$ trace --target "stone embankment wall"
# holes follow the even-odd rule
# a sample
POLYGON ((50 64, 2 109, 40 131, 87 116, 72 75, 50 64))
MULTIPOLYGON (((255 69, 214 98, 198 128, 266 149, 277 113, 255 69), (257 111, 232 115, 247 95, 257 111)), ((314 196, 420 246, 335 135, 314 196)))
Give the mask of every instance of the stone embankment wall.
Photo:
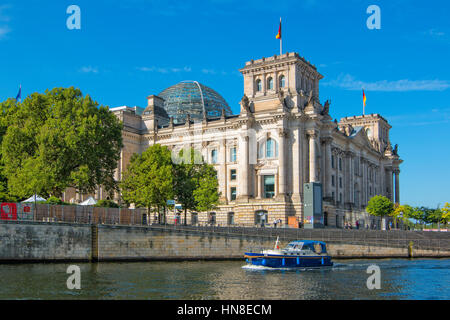
MULTIPOLYGON (((118 261, 122 260, 137 261, 165 260, 242 259, 245 251, 274 247, 274 237, 238 234, 230 234, 148 226, 88 225, 61 223, 21 222, 0 222, 0 261, 54 261, 71 260, 94 261, 118 261)), ((408 244, 378 245, 363 243, 359 244, 328 242, 328 250, 331 256, 335 258, 425 257, 450 257, 450 250, 444 250, 439 246, 433 249, 416 248, 408 244)), ((291 239, 281 239, 280 247, 284 246, 291 239)))
POLYGON ((74 225, 63 223, 59 224, 30 222, 10 222, 0 221, 0 260, 7 261, 39 261, 78 260, 82 261, 91 259, 91 225, 74 225))

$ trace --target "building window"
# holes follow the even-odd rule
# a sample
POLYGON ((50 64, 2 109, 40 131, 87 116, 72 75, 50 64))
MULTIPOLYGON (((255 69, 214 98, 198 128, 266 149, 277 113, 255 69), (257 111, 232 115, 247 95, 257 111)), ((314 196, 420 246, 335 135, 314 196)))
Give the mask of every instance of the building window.
POLYGON ((285 79, 284 75, 281 75, 279 78, 279 86, 280 88, 284 88, 285 86, 285 79))
POLYGON ((273 78, 271 77, 269 77, 267 81, 267 86, 268 90, 273 90, 273 78))
POLYGON ((261 92, 262 90, 262 86, 261 81, 262 80, 258 79, 256 81, 256 90, 257 92, 261 92))
POLYGON ((194 213, 191 213, 191 223, 192 225, 196 225, 198 222, 198 214, 196 212, 192 212, 194 213))
POLYGON ((275 194, 275 176, 273 175, 266 175, 268 176, 264 176, 264 197, 267 198, 273 198, 275 194))
POLYGON ((332 182, 331 180, 332 183, 333 188, 335 185, 335 177, 336 176, 332 175, 332 182))
POLYGON ((237 174, 236 169, 231 169, 230 172, 230 180, 236 180, 237 176, 237 174))
POLYGON ((342 188, 342 177, 339 177, 339 187, 342 188))
POLYGON ((342 158, 339 158, 339 170, 342 171, 342 158))
POLYGON ((341 192, 339 195, 339 202, 342 204, 343 203, 342 194, 341 192))
POLYGON ((335 158, 333 154, 331 157, 331 164, 333 170, 335 167, 335 158))
POLYGON ((261 226, 265 225, 268 221, 268 215, 267 211, 263 210, 259 210, 255 212, 255 225, 261 225, 261 226))
POLYGON ((334 202, 335 198, 335 193, 333 190, 332 195, 332 199, 334 202))
POLYGON ((233 225, 235 223, 234 220, 234 212, 228 212, 228 225, 233 225))
POLYGON ((209 223, 213 225, 214 224, 216 223, 216 213, 214 212, 210 212, 209 215, 209 223))
POLYGON ((236 162, 237 157, 236 152, 236 147, 234 147, 230 149, 230 162, 236 162))
POLYGON ((270 158, 278 156, 277 155, 277 146, 275 140, 274 140, 270 138, 266 140, 266 158, 270 158))
POLYGON ((230 197, 231 201, 232 201, 236 200, 236 187, 231 187, 230 190, 230 197))
POLYGON ((266 142, 261 142, 259 146, 258 154, 258 158, 262 159, 263 158, 273 158, 278 156, 278 146, 277 142, 274 139, 270 138, 265 141, 266 142))
POLYGON ((211 152, 211 163, 216 164, 217 162, 217 150, 215 149, 214 148, 211 152))

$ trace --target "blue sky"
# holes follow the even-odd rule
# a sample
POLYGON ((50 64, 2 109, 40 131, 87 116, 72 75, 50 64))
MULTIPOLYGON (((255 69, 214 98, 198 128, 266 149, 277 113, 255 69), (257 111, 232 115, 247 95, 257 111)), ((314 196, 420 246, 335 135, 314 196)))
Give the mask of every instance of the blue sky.
POLYGON ((336 118, 362 114, 361 87, 365 88, 367 99, 366 113, 379 113, 392 124, 391 143, 399 145, 399 152, 404 162, 400 168, 401 202, 416 205, 436 206, 450 200, 450 129, 450 23, 448 17, 450 5, 447 1, 390 0, 386 1, 349 0, 345 1, 308 0, 246 1, 231 0, 189 1, 112 0, 86 1, 1 1, 0 6, 0 101, 15 96, 21 83, 23 96, 49 88, 75 86, 102 104, 112 107, 122 105, 145 106, 148 94, 157 94, 165 88, 182 80, 196 80, 218 91, 228 102, 235 113, 239 111, 238 103, 243 93, 242 77, 238 71, 247 60, 279 54, 279 42, 275 39, 280 16, 283 20, 283 50, 297 52, 315 65, 325 77, 321 82, 320 100, 332 99, 330 114, 336 118), (66 8, 73 3, 81 7, 81 30, 68 30, 66 8), (366 25, 368 5, 377 4, 381 10, 381 30, 369 30, 366 25))

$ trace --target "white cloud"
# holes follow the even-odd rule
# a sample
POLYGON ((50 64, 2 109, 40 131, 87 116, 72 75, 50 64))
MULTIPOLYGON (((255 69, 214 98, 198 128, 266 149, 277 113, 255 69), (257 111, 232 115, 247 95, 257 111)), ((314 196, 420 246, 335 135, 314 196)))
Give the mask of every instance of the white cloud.
POLYGON ((0 5, 0 21, 5 22, 7 22, 11 20, 11 18, 7 15, 5 13, 6 10, 12 7, 9 5, 5 4, 7 5, 0 5))
POLYGON ((381 80, 373 82, 365 82, 357 79, 351 75, 345 74, 340 76, 336 79, 325 83, 323 85, 342 88, 348 90, 359 90, 364 89, 368 91, 400 92, 411 91, 442 91, 450 88, 450 82, 446 80, 412 80, 406 79, 390 81, 388 80, 381 80))
POLYGON ((99 72, 97 67, 87 66, 83 66, 79 71, 83 73, 93 73, 97 74, 99 72))
MULTIPOLYGON (((5 11, 11 7, 10 5, 0 5, 0 22, 8 22, 12 19, 10 17, 5 14, 5 11)), ((2 24, 1 26, 0 24, 0 40, 1 40, 7 37, 5 36, 11 32, 11 28, 7 25, 6 24, 2 24)))
POLYGON ((11 32, 11 29, 7 26, 0 26, 0 39, 4 39, 5 38, 7 34, 11 32))
POLYGON ((441 37, 445 36, 445 33, 441 31, 439 31, 435 29, 431 29, 425 32, 423 32, 423 34, 428 35, 435 38, 437 37, 441 37))
POLYGON ((188 67, 186 66, 182 68, 176 67, 157 67, 154 66, 150 67, 137 67, 137 70, 145 72, 154 72, 166 74, 169 73, 192 72, 191 71, 191 67, 188 67))

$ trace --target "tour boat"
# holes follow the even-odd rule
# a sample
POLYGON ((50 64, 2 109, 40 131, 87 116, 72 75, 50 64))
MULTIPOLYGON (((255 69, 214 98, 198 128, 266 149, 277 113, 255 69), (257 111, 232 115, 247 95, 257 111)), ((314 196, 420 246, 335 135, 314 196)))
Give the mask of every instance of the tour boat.
POLYGON ((246 252, 244 256, 248 264, 259 266, 275 268, 312 268, 329 267, 333 266, 331 258, 327 253, 326 245, 324 242, 311 240, 299 240, 290 242, 284 249, 279 249, 277 237, 274 249, 262 250, 260 253, 246 252))

